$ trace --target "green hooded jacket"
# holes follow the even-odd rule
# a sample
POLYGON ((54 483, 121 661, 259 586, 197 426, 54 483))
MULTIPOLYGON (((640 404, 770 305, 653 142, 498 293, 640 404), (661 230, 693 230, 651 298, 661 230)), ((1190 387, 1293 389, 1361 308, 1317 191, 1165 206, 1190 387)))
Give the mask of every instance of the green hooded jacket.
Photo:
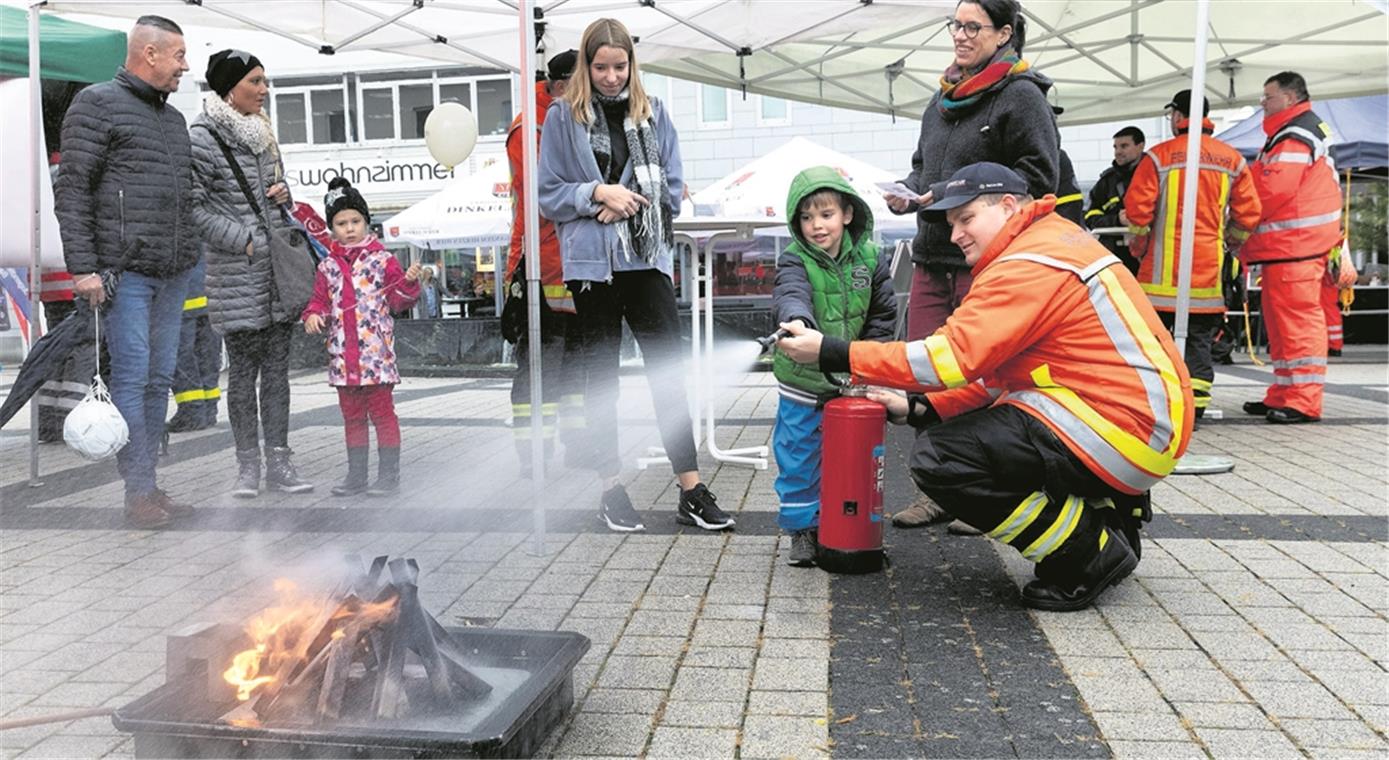
MULTIPOLYGON (((823 334, 849 340, 890 337, 896 314, 887 266, 880 266, 879 248, 872 242, 873 218, 869 207, 837 170, 824 165, 807 169, 794 177, 789 190, 786 213, 792 242, 778 259, 772 311, 779 322, 800 318, 823 334), (841 192, 853 210, 853 218, 845 230, 838 257, 832 257, 802 237, 797 210, 803 199, 824 188, 841 192)), ((778 350, 774 358, 774 372, 785 394, 810 403, 836 390, 815 364, 799 364, 778 350)))

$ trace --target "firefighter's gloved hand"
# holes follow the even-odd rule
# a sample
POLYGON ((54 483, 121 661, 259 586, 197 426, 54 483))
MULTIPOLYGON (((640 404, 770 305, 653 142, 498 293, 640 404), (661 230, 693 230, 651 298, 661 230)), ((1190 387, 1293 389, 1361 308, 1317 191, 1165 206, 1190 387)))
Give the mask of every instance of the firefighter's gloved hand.
POLYGON ((921 430, 941 422, 942 418, 931 403, 927 394, 909 393, 907 397, 908 405, 907 423, 916 429, 921 430))
POLYGON ((885 407, 887 414, 887 420, 894 425, 907 424, 909 412, 909 402, 907 396, 903 392, 883 388, 873 387, 868 390, 866 397, 870 400, 881 404, 885 407))

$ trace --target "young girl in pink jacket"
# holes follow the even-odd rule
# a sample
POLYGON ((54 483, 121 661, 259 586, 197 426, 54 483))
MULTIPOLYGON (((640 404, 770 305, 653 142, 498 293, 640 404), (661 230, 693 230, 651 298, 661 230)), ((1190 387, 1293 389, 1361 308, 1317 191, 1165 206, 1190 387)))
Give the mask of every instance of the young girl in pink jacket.
POLYGON ((344 418, 349 471, 343 483, 331 489, 334 495, 344 496, 362 493, 375 496, 393 494, 399 489, 400 432, 393 401, 393 386, 400 381, 393 349, 393 312, 409 308, 420 297, 420 265, 414 263, 407 271, 370 231, 370 212, 362 195, 343 178, 334 178, 325 197, 325 215, 333 240, 329 256, 318 265, 313 295, 302 316, 306 332, 314 334, 329 330, 329 384, 337 387, 340 408, 344 418), (368 418, 375 427, 379 457, 377 481, 368 487, 368 418))

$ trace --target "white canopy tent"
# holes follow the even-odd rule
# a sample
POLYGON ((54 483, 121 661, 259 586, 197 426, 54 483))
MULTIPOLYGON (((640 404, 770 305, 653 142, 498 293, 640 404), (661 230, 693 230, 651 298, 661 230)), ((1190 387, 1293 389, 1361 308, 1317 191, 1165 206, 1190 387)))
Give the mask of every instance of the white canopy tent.
POLYGON ((895 215, 888 208, 875 182, 895 182, 899 176, 820 145, 804 137, 795 137, 713 183, 693 196, 696 213, 708 208, 720 216, 753 218, 764 217, 781 221, 782 226, 759 231, 759 234, 786 234, 785 204, 792 179, 806 168, 821 165, 834 167, 868 204, 873 213, 876 231, 886 236, 911 237, 916 231, 915 215, 895 215))
MULTIPOLYGON (((574 47, 583 27, 599 16, 619 17, 638 39, 638 58, 648 70, 753 92, 836 106, 916 116, 929 100, 951 54, 943 23, 956 4, 953 0, 445 0, 35 0, 23 4, 55 12, 98 13, 129 18, 154 12, 187 24, 260 29, 331 55, 356 48, 505 68, 532 82, 537 32, 549 51, 574 47)), ((1063 123, 1100 122, 1156 112, 1172 92, 1187 85, 1208 94, 1218 107, 1256 103, 1264 77, 1286 68, 1303 72, 1315 97, 1338 97, 1383 92, 1386 88, 1385 0, 1339 0, 1271 2, 1232 0, 1024 0, 1025 12, 1033 25, 1025 56, 1058 83, 1058 103, 1067 108, 1063 123), (1207 88, 1207 68, 1216 71, 1207 88)), ((1193 215, 1185 218, 1176 335, 1185 334, 1193 215)), ((35 144, 29 196, 35 224, 30 240, 38 261, 39 155, 35 144)), ((538 319, 531 318, 532 392, 540 401, 538 319)), ((528 277, 532 310, 538 302, 538 260, 530 255, 528 277)), ((1195 203, 1197 150, 1191 150, 1185 198, 1195 203)), ((528 132, 535 126, 534 100, 522 97, 523 122, 528 132)), ((527 220, 527 249, 535 244, 537 218, 532 212, 527 220)), ((524 166, 535 166, 534 143, 526 141, 524 166)), ((543 512, 537 512, 537 551, 542 544, 543 512)), ((38 120, 37 77, 30 118, 38 120)), ((31 66, 38 67, 37 42, 31 46, 31 66)), ((533 191, 534 171, 526 171, 527 190, 533 191)))
POLYGON ((471 175, 461 177, 434 194, 391 217, 384 225, 385 242, 402 242, 423 248, 435 250, 464 247, 488 247, 509 244, 512 222, 511 179, 509 166, 504 161, 495 161, 471 175))

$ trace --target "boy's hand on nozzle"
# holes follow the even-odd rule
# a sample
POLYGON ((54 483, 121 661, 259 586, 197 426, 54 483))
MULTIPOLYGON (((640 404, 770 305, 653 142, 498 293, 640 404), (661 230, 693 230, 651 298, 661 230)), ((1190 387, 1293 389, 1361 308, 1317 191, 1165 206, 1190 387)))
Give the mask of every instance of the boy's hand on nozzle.
POLYGON ((823 335, 818 331, 808 328, 799 320, 779 324, 779 327, 789 335, 777 341, 777 347, 790 358, 799 363, 813 363, 818 362, 823 335))
POLYGON ((905 394, 889 389, 874 387, 868 390, 865 398, 881 404, 886 408, 888 421, 896 425, 906 424, 909 408, 909 401, 905 394))
POLYGON ((304 325, 306 333, 311 334, 317 334, 322 331, 324 324, 324 318, 318 314, 310 314, 304 321, 304 325))
POLYGON ((405 280, 412 282, 416 282, 422 277, 422 266, 418 263, 413 263, 407 270, 405 274, 405 280))

